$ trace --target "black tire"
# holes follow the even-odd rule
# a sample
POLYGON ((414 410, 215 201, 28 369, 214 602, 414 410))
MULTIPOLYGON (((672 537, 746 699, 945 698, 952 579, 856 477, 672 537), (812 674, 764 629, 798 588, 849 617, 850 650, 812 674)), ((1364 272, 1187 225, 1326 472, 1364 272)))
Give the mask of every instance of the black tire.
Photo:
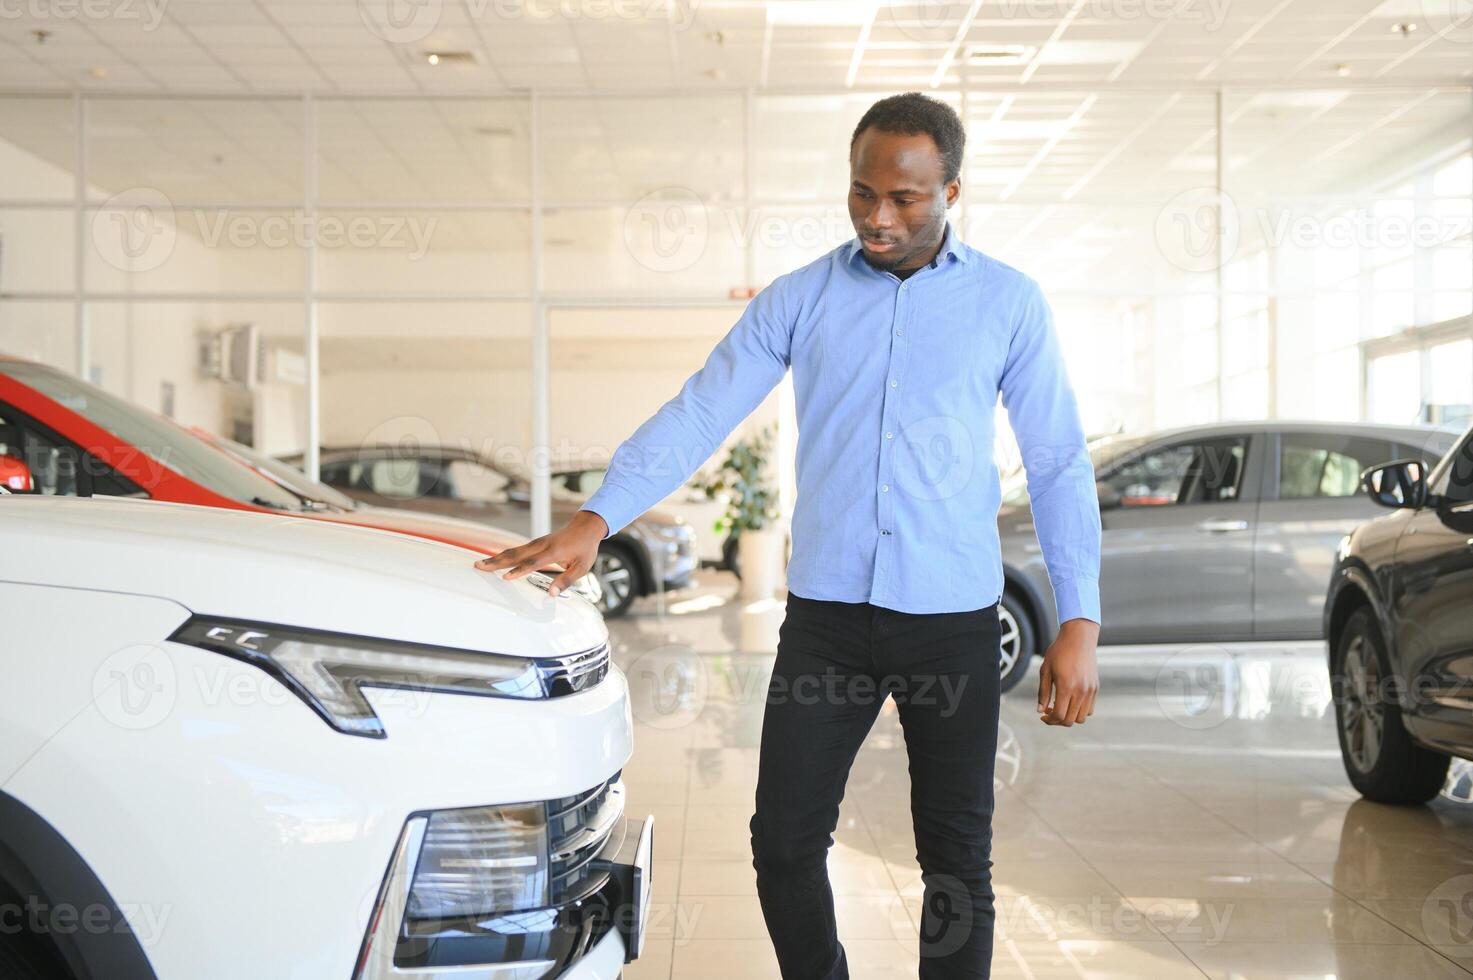
POLYGON ((1380 633, 1369 609, 1361 607, 1348 618, 1331 660, 1331 686, 1343 764, 1352 785, 1367 799, 1385 804, 1422 805, 1436 797, 1444 786, 1451 757, 1415 743, 1403 724, 1402 710, 1393 694, 1403 685, 1394 678, 1380 633))
POLYGON ((62 964, 47 942, 23 932, 16 933, 0 932, 0 976, 8 980, 72 980, 72 975, 62 964))
POLYGON ((723 567, 731 572, 740 580, 741 576, 739 564, 739 549, 736 535, 728 534, 723 543, 723 567))
POLYGON ((597 578, 603 591, 598 605, 605 619, 619 618, 627 614, 634 601, 643 591, 640 569, 631 550, 621 543, 602 543, 592 571, 597 578))
POLYGON ((1002 629, 1001 654, 1001 692, 1005 694, 1019 685, 1028 672, 1031 660, 1036 651, 1036 639, 1029 610, 1016 595, 1006 590, 999 601, 999 618, 1002 629))

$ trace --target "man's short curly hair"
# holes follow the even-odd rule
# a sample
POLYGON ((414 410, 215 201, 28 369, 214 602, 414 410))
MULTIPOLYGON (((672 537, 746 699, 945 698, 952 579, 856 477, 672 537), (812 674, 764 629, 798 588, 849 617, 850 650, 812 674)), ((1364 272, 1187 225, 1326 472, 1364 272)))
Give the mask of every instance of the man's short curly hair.
POLYGON ((918 92, 908 92, 879 100, 867 110, 854 130, 850 148, 851 154, 860 135, 869 128, 900 135, 928 134, 937 146, 943 161, 945 184, 954 180, 960 175, 965 148, 965 130, 956 112, 946 103, 918 92))

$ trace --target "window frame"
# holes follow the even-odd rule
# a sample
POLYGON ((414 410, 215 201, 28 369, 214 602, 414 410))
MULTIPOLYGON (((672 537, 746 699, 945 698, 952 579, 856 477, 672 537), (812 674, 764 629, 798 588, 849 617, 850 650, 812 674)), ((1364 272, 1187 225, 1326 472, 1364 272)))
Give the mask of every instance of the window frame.
MULTIPOLYGON (((1394 435, 1379 435, 1353 431, 1330 433, 1317 431, 1278 430, 1273 433, 1272 464, 1272 479, 1264 499, 1288 502, 1328 501, 1357 499, 1363 492, 1363 488, 1345 496, 1283 496, 1282 469, 1285 440, 1297 437, 1312 440, 1342 439, 1384 443, 1387 454, 1379 463, 1387 462, 1399 458, 1404 447, 1394 435)), ((1366 464, 1373 467, 1377 462, 1366 464)))
POLYGON ((1098 483, 1109 481, 1122 470, 1154 454, 1186 446, 1198 447, 1211 442, 1239 441, 1243 443, 1242 472, 1239 476, 1237 497, 1227 500, 1196 500, 1183 502, 1179 499, 1169 505, 1118 506, 1111 510, 1135 512, 1169 511, 1174 508, 1204 505, 1219 505, 1251 502, 1259 499, 1259 488, 1251 483, 1252 474, 1256 468, 1255 447, 1262 442, 1257 431, 1242 430, 1217 433, 1201 433, 1194 435, 1180 435, 1141 446, 1096 477, 1098 483))
MULTIPOLYGON (((7 401, 0 400, 0 409, 22 429, 23 435, 37 435, 71 451, 75 456, 77 471, 77 497, 110 496, 149 499, 154 499, 150 492, 94 454, 84 449, 74 441, 7 401), (94 472, 103 472, 123 486, 134 488, 129 494, 95 494, 94 472)), ((36 493, 33 495, 58 496, 72 496, 57 494, 52 495, 36 493)), ((29 468, 30 460, 22 460, 29 468)))

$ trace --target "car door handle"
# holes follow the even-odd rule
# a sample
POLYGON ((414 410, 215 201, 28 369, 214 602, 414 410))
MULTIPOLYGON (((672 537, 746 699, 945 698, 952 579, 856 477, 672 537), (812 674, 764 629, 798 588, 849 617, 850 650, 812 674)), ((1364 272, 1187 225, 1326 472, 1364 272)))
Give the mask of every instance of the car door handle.
POLYGON ((1217 519, 1206 519, 1196 524, 1196 528, 1201 531, 1215 533, 1244 531, 1248 529, 1248 524, 1247 520, 1217 519))

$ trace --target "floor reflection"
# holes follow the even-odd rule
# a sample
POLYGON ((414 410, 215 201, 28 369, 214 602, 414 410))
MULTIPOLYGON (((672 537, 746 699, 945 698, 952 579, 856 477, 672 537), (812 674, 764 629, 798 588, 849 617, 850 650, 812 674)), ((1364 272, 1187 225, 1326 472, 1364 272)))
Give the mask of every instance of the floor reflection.
MULTIPOLYGON (((1456 767, 1446 795, 1427 808, 1406 810, 1360 801, 1341 770, 1321 643, 1110 648, 1101 652, 1102 697, 1088 726, 1067 730, 1045 727, 1034 716, 1031 678, 1004 702, 996 772, 998 799, 993 855, 998 914, 995 978, 1168 977, 1359 978, 1468 977, 1473 960, 1473 767, 1456 767)), ((625 971, 628 978, 778 977, 754 893, 748 834, 764 697, 784 603, 744 603, 730 574, 702 572, 697 588, 667 598, 663 616, 648 601, 611 626, 616 660, 630 677, 637 753, 626 772, 631 808, 657 816, 656 894, 646 956, 625 971)), ((915 975, 920 888, 908 811, 909 783, 901 728, 892 702, 883 709, 851 774, 828 863, 854 978, 915 975)))

